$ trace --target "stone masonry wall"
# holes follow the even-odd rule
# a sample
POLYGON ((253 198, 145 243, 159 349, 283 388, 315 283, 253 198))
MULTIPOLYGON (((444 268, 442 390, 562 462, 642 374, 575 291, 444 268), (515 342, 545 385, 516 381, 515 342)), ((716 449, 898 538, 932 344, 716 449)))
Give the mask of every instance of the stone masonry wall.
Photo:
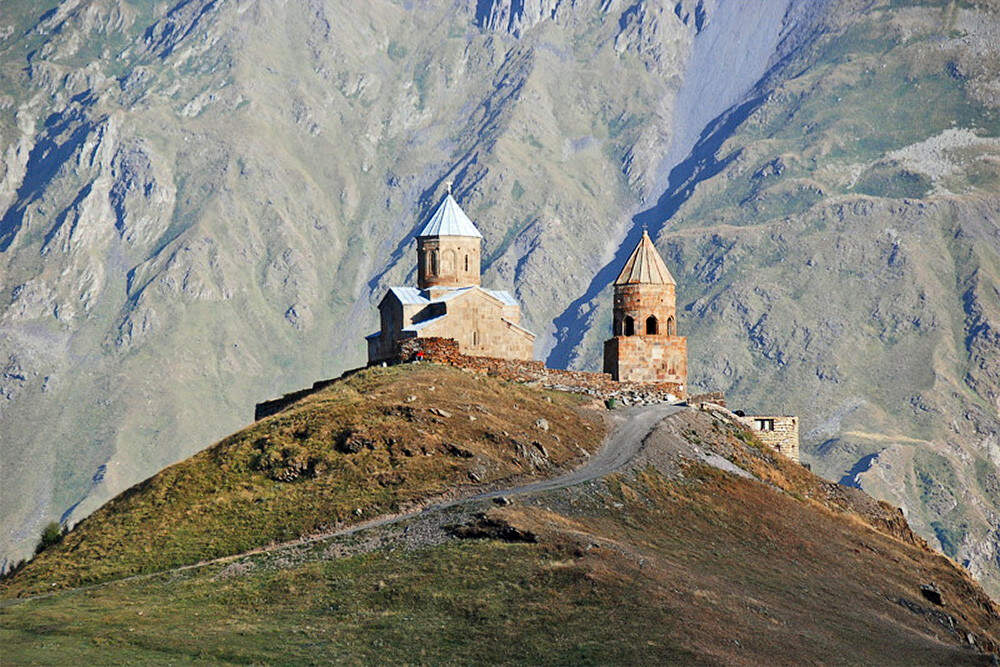
MULTIPOLYGON (((399 342, 396 352, 386 363, 394 364, 418 361, 446 364, 510 381, 540 385, 545 388, 589 395, 602 400, 615 399, 623 405, 633 405, 676 401, 685 398, 683 387, 672 383, 651 383, 615 382, 608 374, 545 368, 544 362, 536 360, 510 359, 465 355, 460 352, 458 342, 451 338, 429 337, 405 339, 399 342)), ((277 413, 304 397, 335 382, 331 379, 316 382, 311 388, 297 391, 257 404, 255 408, 254 421, 259 420, 277 413)), ((363 369, 354 369, 344 373, 341 378, 347 377, 363 369)))
POLYGON ((759 415, 749 415, 736 417, 744 424, 764 443, 774 448, 792 460, 799 462, 799 434, 797 417, 791 416, 759 415), (773 424, 773 430, 769 427, 773 424))
POLYGON ((613 398, 626 405, 653 402, 673 401, 685 398, 684 390, 680 384, 668 382, 656 383, 616 382, 606 373, 561 370, 546 368, 543 361, 518 359, 506 359, 462 354, 456 341, 444 338, 417 338, 402 341, 395 359, 397 363, 411 362, 419 358, 426 361, 449 364, 454 366, 485 373, 510 381, 538 384, 547 388, 585 394, 604 399, 613 398))
POLYGON ((687 378, 687 362, 686 337, 659 335, 635 335, 633 336, 617 336, 606 341, 604 345, 604 370, 622 381, 635 382, 665 382, 683 385, 687 378))
POLYGON ((448 301, 446 317, 425 326, 418 334, 418 338, 449 338, 457 340, 465 354, 469 355, 528 360, 533 357, 534 335, 504 321, 505 316, 516 325, 520 319, 519 308, 505 308, 493 298, 480 291, 474 291, 448 301))

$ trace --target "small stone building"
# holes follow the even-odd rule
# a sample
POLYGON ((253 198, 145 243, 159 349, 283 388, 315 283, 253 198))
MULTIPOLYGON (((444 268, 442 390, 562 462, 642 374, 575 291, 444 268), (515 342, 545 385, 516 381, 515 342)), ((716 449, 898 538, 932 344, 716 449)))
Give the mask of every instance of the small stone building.
POLYGON ((604 343, 604 371, 610 374, 614 380, 649 383, 675 383, 683 390, 687 377, 686 338, 676 335, 676 283, 645 230, 644 231, 641 239, 614 283, 613 337, 604 343))
POLYGON ((797 417, 784 415, 744 415, 738 414, 737 418, 752 430, 763 443, 772 447, 782 454, 796 462, 800 462, 799 453, 799 437, 797 417))
POLYGON ((482 235, 449 192, 417 236, 418 286, 391 287, 379 305, 381 330, 366 337, 369 365, 396 358, 401 341, 411 338, 450 338, 457 341, 462 354, 513 359, 532 359, 535 334, 521 326, 521 308, 510 292, 481 288, 480 264, 482 235))

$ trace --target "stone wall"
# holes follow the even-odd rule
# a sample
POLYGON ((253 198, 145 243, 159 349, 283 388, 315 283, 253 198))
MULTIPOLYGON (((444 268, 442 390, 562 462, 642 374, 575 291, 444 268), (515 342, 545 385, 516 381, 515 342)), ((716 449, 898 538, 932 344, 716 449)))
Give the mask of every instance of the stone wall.
POLYGON ((799 462, 799 437, 797 416, 762 415, 737 416, 738 420, 752 430, 757 437, 764 443, 774 448, 792 460, 799 462))
POLYGON ((665 382, 650 383, 636 382, 615 382, 609 374, 546 368, 542 361, 526 359, 510 359, 462 354, 456 340, 444 338, 417 338, 401 341, 395 357, 396 364, 420 360, 447 364, 498 377, 509 381, 538 384, 547 388, 585 394, 604 399, 614 398, 624 405, 681 400, 685 397, 683 387, 677 383, 665 382))
MULTIPOLYGON (((254 422, 277 413, 304 397, 328 386, 337 380, 334 379, 316 381, 311 388, 300 390, 286 394, 279 398, 269 400, 255 405, 254 422)), ((358 370, 354 370, 344 374, 343 377, 358 370)))
POLYGON ((683 385, 687 378, 687 362, 686 337, 659 335, 634 335, 632 336, 617 336, 606 341, 604 345, 604 370, 621 381, 636 382, 666 382, 683 385))
MULTIPOLYGON (((384 362, 390 364, 425 362, 445 364, 501 378, 508 381, 532 384, 551 389, 589 395, 602 400, 613 399, 624 405, 634 405, 678 401, 686 397, 682 386, 672 383, 615 382, 608 373, 560 370, 546 368, 543 361, 528 359, 510 359, 462 354, 456 340, 442 337, 407 338, 398 341, 393 355, 384 362)), ((280 412, 302 398, 331 384, 337 380, 316 381, 311 388, 297 391, 255 405, 254 421, 280 412)), ((354 369, 344 373, 339 379, 347 377, 363 369, 354 369)))

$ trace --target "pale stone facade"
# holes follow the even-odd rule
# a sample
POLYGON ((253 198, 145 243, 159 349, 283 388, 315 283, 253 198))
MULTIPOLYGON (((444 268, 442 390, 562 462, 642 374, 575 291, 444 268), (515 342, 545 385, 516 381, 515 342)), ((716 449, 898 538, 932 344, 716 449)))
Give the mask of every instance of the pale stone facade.
POLYGON ((604 371, 619 381, 678 384, 683 392, 687 379, 687 361, 686 338, 676 335, 676 283, 645 230, 641 239, 614 283, 613 337, 604 343, 604 371))
POLYGON ((752 430, 763 443, 772 447, 782 454, 796 462, 800 462, 799 453, 799 433, 797 417, 784 415, 737 415, 738 419, 752 430))
POLYGON ((369 365, 390 360, 396 356, 401 341, 410 338, 440 337, 457 340, 462 354, 513 359, 532 359, 535 334, 522 327, 520 306, 509 292, 481 288, 480 264, 482 236, 449 193, 417 237, 418 287, 391 287, 379 305, 381 330, 367 337, 369 365))

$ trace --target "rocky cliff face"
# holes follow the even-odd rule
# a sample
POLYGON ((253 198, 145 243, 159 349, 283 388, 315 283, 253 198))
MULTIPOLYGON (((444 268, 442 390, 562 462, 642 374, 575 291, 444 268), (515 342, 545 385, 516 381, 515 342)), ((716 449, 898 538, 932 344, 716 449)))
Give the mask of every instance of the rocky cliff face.
POLYGON ((121 489, 249 421, 253 403, 363 362, 362 335, 376 326, 373 306, 386 285, 413 278, 412 235, 448 180, 485 235, 485 281, 517 291, 529 326, 541 334, 538 354, 555 366, 594 367, 610 321, 609 282, 644 224, 651 230, 679 282, 680 329, 689 336, 695 382, 751 409, 796 411, 802 418, 805 454, 819 471, 904 506, 913 525, 999 591, 1000 439, 1000 272, 998 212, 1000 21, 994 9, 949 3, 827 2, 626 2, 619 0, 488 0, 457 6, 333 2, 70 0, 6 3, 0 17, 0 428, 4 497, 3 552, 25 554, 48 519, 76 520, 121 489))

